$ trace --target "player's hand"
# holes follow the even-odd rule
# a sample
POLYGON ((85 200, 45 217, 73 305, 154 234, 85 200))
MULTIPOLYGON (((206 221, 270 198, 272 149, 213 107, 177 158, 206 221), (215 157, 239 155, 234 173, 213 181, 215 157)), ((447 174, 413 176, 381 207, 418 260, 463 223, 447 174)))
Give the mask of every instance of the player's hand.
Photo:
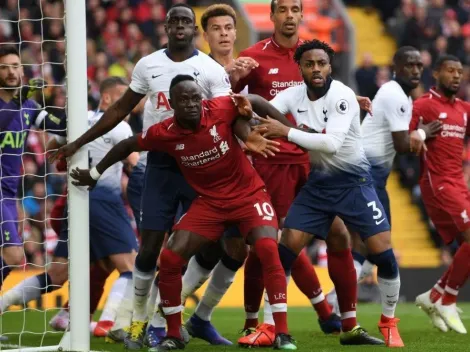
POLYGON ((249 117, 250 119, 253 117, 253 113, 252 106, 250 102, 246 96, 240 94, 230 93, 230 95, 234 103, 237 107, 238 109, 238 113, 243 116, 249 117))
POLYGON ((262 134, 262 129, 255 129, 249 134, 245 142, 244 142, 246 149, 252 152, 260 154, 266 158, 269 156, 274 156, 275 152, 279 152, 279 149, 277 147, 281 143, 264 138, 262 134))
MULTIPOLYGON (((44 88, 47 82, 44 79, 40 78, 33 78, 28 81, 26 85, 22 86, 18 91, 17 95, 13 96, 13 100, 16 104, 21 105, 21 103, 27 99, 35 98, 35 95, 44 88)), ((36 96, 37 100, 42 100, 37 97, 36 96)))
POLYGON ((225 67, 226 72, 230 75, 230 79, 235 82, 237 82, 242 79, 249 75, 251 71, 259 66, 259 63, 255 60, 249 57, 239 57, 230 64, 225 67))
POLYGON ((52 163, 57 160, 68 158, 74 155, 80 148, 80 147, 75 141, 61 147, 56 151, 52 152, 49 157, 49 162, 52 163))
POLYGON ((71 171, 70 176, 77 181, 72 181, 72 184, 76 186, 89 186, 88 189, 89 190, 93 189, 97 182, 97 180, 94 180, 90 175, 90 170, 86 169, 81 169, 77 168, 71 171))
POLYGON ((356 97, 361 109, 367 112, 371 115, 372 115, 372 104, 371 100, 367 97, 358 96, 356 97))
POLYGON ((288 133, 289 133, 290 127, 286 126, 280 122, 267 116, 265 119, 261 117, 257 116, 253 118, 261 123, 253 128, 260 131, 264 137, 271 138, 283 137, 287 137, 288 133))
POLYGON ((432 138, 436 137, 441 130, 442 129, 442 125, 441 121, 437 120, 431 122, 427 124, 423 124, 422 117, 420 117, 418 127, 418 129, 423 129, 426 134, 426 139, 432 138))

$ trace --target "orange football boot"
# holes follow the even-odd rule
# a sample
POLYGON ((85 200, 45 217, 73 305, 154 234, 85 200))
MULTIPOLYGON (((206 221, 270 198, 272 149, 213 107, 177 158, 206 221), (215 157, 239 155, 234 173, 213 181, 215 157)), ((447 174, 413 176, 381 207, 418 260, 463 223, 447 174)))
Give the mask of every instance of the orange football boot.
POLYGON ((388 318, 382 315, 378 327, 381 334, 383 335, 385 343, 387 347, 404 347, 404 344, 400 336, 398 329, 397 324, 400 320, 397 318, 388 318))
POLYGON ((96 337, 106 337, 108 333, 114 325, 114 322, 112 321, 104 320, 98 322, 94 330, 93 331, 93 335, 96 337))
POLYGON ((275 330, 275 326, 270 324, 266 324, 262 323, 264 324, 259 325, 254 332, 248 335, 242 337, 238 340, 238 344, 243 347, 269 347, 273 346, 276 337, 275 330))

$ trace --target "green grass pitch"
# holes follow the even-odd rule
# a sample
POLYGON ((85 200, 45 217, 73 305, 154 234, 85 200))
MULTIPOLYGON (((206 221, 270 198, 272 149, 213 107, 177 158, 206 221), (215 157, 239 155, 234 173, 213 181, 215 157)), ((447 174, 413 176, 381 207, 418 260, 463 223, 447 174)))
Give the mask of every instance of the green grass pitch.
MULTIPOLYGON (((451 352, 470 351, 469 335, 460 335, 454 332, 442 333, 432 327, 425 314, 412 304, 400 304, 396 314, 401 320, 399 325, 401 334, 406 346, 402 351, 434 351, 451 352)), ((49 311, 46 315, 39 311, 29 310, 25 312, 7 312, 0 317, 3 333, 24 332, 20 334, 9 335, 9 340, 0 349, 5 350, 12 348, 57 344, 60 339, 60 335, 52 333, 47 323, 55 311, 49 311)), ((298 350, 319 352, 328 351, 383 351, 385 347, 367 347, 339 346, 338 336, 325 336, 320 330, 316 320, 316 315, 308 308, 289 308, 289 315, 290 332, 297 341, 298 350)), ((225 336, 235 343, 239 337, 238 332, 243 325, 244 315, 243 310, 238 308, 231 309, 216 309, 212 321, 225 336)), ((380 337, 377 328, 377 323, 380 313, 380 306, 375 304, 359 304, 358 309, 358 322, 374 336, 380 337)), ((185 349, 191 351, 228 351, 241 350, 235 345, 231 347, 211 347, 205 341, 193 339, 185 349)), ((104 339, 92 338, 90 347, 94 351, 126 351, 122 345, 104 343, 104 339)), ((462 318, 465 324, 470 328, 470 303, 460 305, 464 312, 462 318)))

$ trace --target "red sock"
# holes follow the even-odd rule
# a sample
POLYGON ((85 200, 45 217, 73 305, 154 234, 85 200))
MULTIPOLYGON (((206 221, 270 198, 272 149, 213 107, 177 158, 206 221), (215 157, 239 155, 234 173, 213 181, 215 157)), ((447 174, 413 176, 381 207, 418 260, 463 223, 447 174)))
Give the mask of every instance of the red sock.
POLYGON ((180 331, 181 323, 181 312, 182 308, 181 303, 182 277, 182 268, 187 262, 186 260, 176 253, 164 247, 160 255, 159 287, 162 305, 168 327, 167 336, 182 339, 180 331))
POLYGON ((98 265, 94 265, 90 270, 90 314, 94 314, 98 306, 100 300, 103 293, 105 284, 108 277, 109 273, 103 269, 98 265))
POLYGON ((258 240, 257 240, 254 246, 257 255, 262 265, 264 282, 271 306, 275 323, 276 334, 288 334, 287 319, 287 285, 286 276, 280 260, 277 243, 273 238, 263 238, 258 240))
POLYGON ((324 297, 317 275, 311 262, 307 255, 305 248, 297 258, 294 263, 291 270, 291 275, 295 283, 302 293, 305 294, 312 303, 321 321, 327 320, 330 316, 332 312, 330 307, 324 297))
POLYGON ((353 259, 350 248, 345 250, 337 252, 328 251, 328 269, 329 275, 336 289, 341 316, 342 330, 346 332, 352 330, 357 325, 356 314, 357 292, 357 284, 356 271, 354 267, 353 259))
POLYGON ((450 305, 456 303, 458 291, 465 283, 470 273, 470 244, 465 242, 461 244, 454 257, 452 265, 448 277, 446 284, 444 293, 442 297, 442 305, 450 305))
POLYGON ((431 290, 430 295, 430 299, 432 303, 434 303, 438 301, 442 296, 443 295, 446 284, 449 274, 452 269, 452 265, 451 265, 437 282, 431 290))
POLYGON ((261 263, 256 254, 252 251, 250 251, 244 267, 244 301, 246 316, 244 329, 255 328, 258 324, 258 313, 264 289, 263 274, 261 263))

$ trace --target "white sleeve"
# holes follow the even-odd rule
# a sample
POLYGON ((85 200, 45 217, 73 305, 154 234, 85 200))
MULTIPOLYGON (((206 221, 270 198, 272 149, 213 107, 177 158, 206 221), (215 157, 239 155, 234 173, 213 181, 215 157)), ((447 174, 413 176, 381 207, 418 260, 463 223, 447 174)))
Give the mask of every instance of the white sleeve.
POLYGON ((306 149, 318 151, 333 154, 337 153, 343 144, 350 127, 352 121, 355 116, 359 116, 360 108, 355 95, 351 89, 341 89, 328 96, 326 102, 326 107, 328 111, 328 121, 325 128, 326 134, 314 134, 294 129, 290 129, 288 136, 288 140, 297 144, 306 149))
POLYGON ((127 122, 123 121, 118 124, 111 132, 111 136, 113 145, 115 145, 124 140, 128 138, 132 137, 133 133, 131 128, 130 126, 127 122))
POLYGON ((270 102, 271 106, 272 105, 284 115, 291 112, 291 110, 289 102, 291 102, 293 98, 290 98, 289 89, 287 89, 277 94, 270 102))
POLYGON ((139 60, 134 69, 132 75, 132 79, 129 88, 136 93, 145 95, 148 93, 149 87, 148 82, 146 79, 145 74, 146 72, 145 57, 139 60))
POLYGON ((224 68, 220 65, 214 61, 214 64, 210 66, 205 68, 206 78, 202 83, 206 87, 203 87, 208 94, 210 98, 214 98, 222 96, 227 96, 231 91, 231 87, 230 80, 224 68))
POLYGON ((384 105, 383 110, 385 117, 388 122, 391 132, 405 131, 409 131, 409 125, 411 118, 411 113, 408 101, 398 98, 390 96, 382 100, 384 105))

